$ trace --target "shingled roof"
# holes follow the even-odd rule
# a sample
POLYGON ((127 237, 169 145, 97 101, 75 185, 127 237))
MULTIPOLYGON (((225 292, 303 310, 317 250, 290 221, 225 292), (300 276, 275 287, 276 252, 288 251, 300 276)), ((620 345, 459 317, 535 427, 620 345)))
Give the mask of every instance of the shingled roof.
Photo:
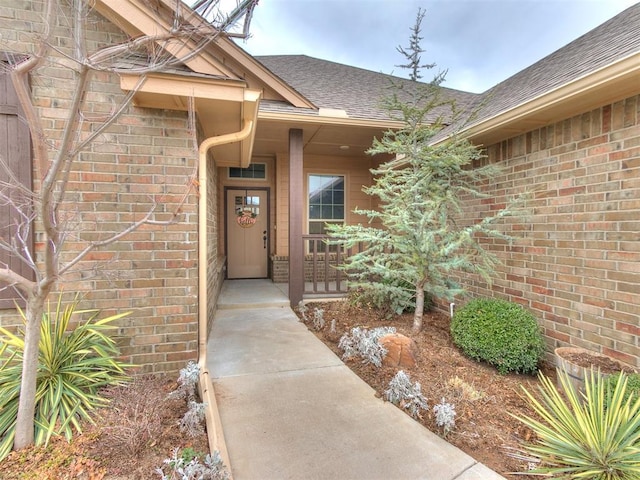
MULTIPOLYGON (((374 120, 389 120, 389 113, 381 107, 381 99, 389 93, 389 88, 393 83, 401 85, 406 89, 414 89, 416 84, 407 79, 302 55, 275 55, 254 57, 273 73, 279 77, 307 98, 318 108, 342 110, 351 118, 374 120)), ((460 107, 472 104, 478 95, 457 90, 445 89, 446 95, 455 100, 460 107)), ((308 114, 314 114, 273 101, 261 101, 261 110, 308 114)))
MULTIPOLYGON (((530 101, 640 51, 640 2, 560 49, 481 94, 476 94, 445 88, 447 94, 456 99, 459 107, 467 106, 471 108, 483 104, 473 123, 478 123, 530 101)), ((389 120, 388 113, 380 107, 380 101, 392 80, 410 88, 414 83, 405 79, 303 55, 256 56, 256 59, 318 107, 344 110, 349 117, 376 120, 389 120)), ((312 115, 318 111, 295 108, 281 102, 262 101, 261 110, 271 112, 283 112, 312 115)))
POLYGON ((638 3, 558 50, 488 90, 482 94, 479 100, 485 103, 476 119, 476 123, 510 109, 583 77, 613 63, 640 51, 640 3, 638 3))

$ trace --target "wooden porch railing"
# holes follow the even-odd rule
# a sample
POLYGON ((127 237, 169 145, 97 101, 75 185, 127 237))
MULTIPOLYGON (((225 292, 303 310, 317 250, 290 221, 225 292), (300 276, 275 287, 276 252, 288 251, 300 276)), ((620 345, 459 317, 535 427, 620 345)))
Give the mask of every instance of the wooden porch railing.
POLYGON ((345 258, 351 255, 359 249, 345 249, 343 245, 331 245, 327 244, 328 235, 318 234, 307 234, 302 236, 304 257, 303 263, 304 273, 304 294, 347 294, 347 277, 345 273, 336 267, 342 264, 345 258))

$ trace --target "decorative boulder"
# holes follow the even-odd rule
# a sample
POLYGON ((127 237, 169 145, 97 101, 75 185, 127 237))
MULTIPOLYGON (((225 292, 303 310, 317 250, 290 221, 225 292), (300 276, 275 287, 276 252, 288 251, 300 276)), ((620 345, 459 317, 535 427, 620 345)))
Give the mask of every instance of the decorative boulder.
POLYGON ((379 338, 378 343, 388 351, 382 361, 383 365, 397 367, 408 368, 415 367, 418 351, 417 346, 414 340, 401 334, 389 334, 379 338))

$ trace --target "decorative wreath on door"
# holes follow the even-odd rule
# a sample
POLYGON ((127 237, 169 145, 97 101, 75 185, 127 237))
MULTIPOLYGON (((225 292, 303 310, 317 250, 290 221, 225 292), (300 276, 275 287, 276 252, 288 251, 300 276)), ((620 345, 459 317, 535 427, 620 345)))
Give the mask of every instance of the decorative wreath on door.
POLYGON ((257 214, 249 210, 241 210, 237 212, 237 216, 236 220, 238 225, 243 228, 250 228, 256 223, 257 219, 257 214))

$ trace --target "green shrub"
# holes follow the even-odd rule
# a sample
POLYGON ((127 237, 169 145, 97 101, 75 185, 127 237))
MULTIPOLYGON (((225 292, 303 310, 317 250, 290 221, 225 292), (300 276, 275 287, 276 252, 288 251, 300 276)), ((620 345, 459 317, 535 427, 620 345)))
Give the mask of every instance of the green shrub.
MULTIPOLYGON (((634 401, 640 397, 640 374, 636 373, 631 374, 624 374, 627 378, 627 386, 625 396, 623 399, 624 403, 630 397, 632 397, 634 401)), ((605 384, 609 392, 613 391, 621 376, 622 376, 622 372, 621 372, 605 377, 605 384)), ((607 407, 610 401, 610 396, 607 396, 606 401, 607 407)))
POLYGON ((518 304, 497 299, 475 299, 455 312, 451 322, 452 341, 468 356, 478 361, 484 361, 496 367, 502 375, 511 372, 530 373, 536 372, 545 350, 545 343, 539 327, 533 315, 518 304))
POLYGON ((639 478, 640 462, 640 398, 629 398, 627 375, 617 375, 615 383, 608 384, 595 372, 591 371, 585 376, 585 394, 577 394, 566 372, 558 372, 561 389, 559 390, 550 379, 540 374, 539 399, 523 388, 530 405, 536 413, 536 418, 512 415, 534 431, 537 437, 537 441, 525 445, 521 452, 539 461, 540 466, 530 473, 556 478, 594 480, 630 480, 639 478))
MULTIPOLYGON (((117 328, 110 323, 129 314, 130 312, 96 320, 99 312, 95 310, 77 310, 78 300, 63 308, 59 298, 55 312, 45 312, 42 319, 36 394, 35 429, 35 445, 46 444, 52 435, 64 434, 67 439, 71 439, 74 430, 81 432, 80 420, 91 420, 91 411, 107 402, 98 391, 102 387, 118 384, 126 378, 124 371, 125 365, 117 359, 119 352, 114 340, 107 335, 109 331, 117 328), (89 319, 69 330, 70 321, 75 314, 89 315, 89 319)), ((11 451, 15 434, 22 369, 24 342, 22 333, 13 334, 0 326, 0 417, 0 461, 11 451)))

